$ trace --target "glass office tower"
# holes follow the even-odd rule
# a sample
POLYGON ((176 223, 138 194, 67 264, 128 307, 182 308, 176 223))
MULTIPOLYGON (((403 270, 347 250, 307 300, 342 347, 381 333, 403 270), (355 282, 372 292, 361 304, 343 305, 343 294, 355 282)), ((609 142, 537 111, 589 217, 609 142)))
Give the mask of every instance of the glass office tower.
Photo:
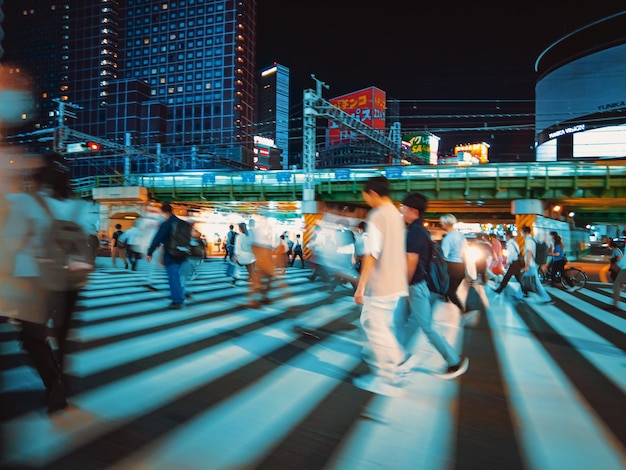
POLYGON ((282 150, 281 159, 281 169, 288 169, 289 163, 289 124, 290 120, 289 97, 290 78, 288 68, 277 63, 261 72, 258 89, 257 110, 257 135, 274 140, 276 147, 282 150))
MULTIPOLYGON (((11 24, 3 43, 5 59, 33 71, 38 85, 37 96, 41 112, 34 126, 45 127, 50 125, 49 111, 56 108, 55 99, 64 101, 76 116, 66 118, 66 125, 84 133, 141 149, 148 155, 163 154, 162 166, 156 168, 151 158, 132 157, 132 171, 172 171, 181 169, 226 167, 235 168, 252 167, 254 110, 256 10, 256 0, 64 0, 23 0, 5 5, 4 25, 11 24), (42 30, 42 37, 32 33, 42 30)), ((121 171, 123 156, 110 152, 106 159, 81 159, 75 166, 79 175, 121 171)))

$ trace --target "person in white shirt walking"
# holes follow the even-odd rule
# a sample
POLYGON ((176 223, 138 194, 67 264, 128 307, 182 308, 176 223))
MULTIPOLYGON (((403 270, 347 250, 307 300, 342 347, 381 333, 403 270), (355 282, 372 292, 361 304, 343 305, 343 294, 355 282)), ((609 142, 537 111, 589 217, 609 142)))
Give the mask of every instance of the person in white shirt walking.
MULTIPOLYGON (((523 276, 535 276, 534 284, 536 287, 538 296, 543 304, 554 304, 554 302, 544 288, 538 276, 538 271, 539 267, 535 260, 537 245, 536 241, 531 235, 531 228, 528 226, 522 226, 522 234, 525 238, 524 249, 524 257, 525 265, 523 269, 524 273, 523 276)), ((521 289, 516 296, 517 300, 522 300, 523 293, 521 289)))
POLYGON ((499 285, 494 291, 494 292, 499 294, 504 290, 513 275, 521 284, 521 271, 524 266, 524 262, 521 256, 521 250, 514 237, 512 231, 508 230, 506 232, 506 242, 505 246, 507 254, 506 261, 508 268, 502 280, 499 285))
POLYGON ((407 265, 405 251, 405 226, 401 215, 389 196, 389 181, 383 176, 372 178, 366 182, 362 194, 365 201, 372 209, 368 215, 366 253, 363 258, 361 273, 354 295, 355 303, 363 306, 360 321, 369 343, 372 373, 354 379, 353 383, 356 387, 380 394, 391 396, 399 396, 403 394, 399 372, 399 366, 406 358, 406 352, 399 342, 395 330, 394 315, 402 298, 408 296, 408 286, 407 265))
POLYGON ((457 291, 461 283, 466 278, 466 270, 465 255, 468 245, 466 238, 460 231, 456 229, 457 219, 453 214, 447 214, 440 217, 440 222, 443 229, 447 232, 442 239, 441 246, 444 257, 447 262, 448 272, 450 281, 447 294, 447 298, 460 309, 461 313, 465 314, 469 313, 464 304, 457 295, 457 291))

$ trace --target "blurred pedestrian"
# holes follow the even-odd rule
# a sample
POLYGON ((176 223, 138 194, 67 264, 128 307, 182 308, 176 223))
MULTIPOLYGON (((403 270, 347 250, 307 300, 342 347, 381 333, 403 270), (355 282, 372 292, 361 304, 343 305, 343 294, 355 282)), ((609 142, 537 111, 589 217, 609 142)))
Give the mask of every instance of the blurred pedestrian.
POLYGON ((492 233, 487 236, 491 244, 491 258, 487 270, 488 277, 492 278, 495 282, 499 282, 502 278, 504 274, 504 264, 503 247, 502 243, 495 233, 492 233))
POLYGON ((235 238, 237 233, 234 229, 234 225, 231 224, 229 227, 229 230, 224 239, 224 245, 225 251, 224 260, 225 262, 233 256, 235 244, 235 238))
POLYGON ((303 250, 302 246, 301 235, 297 233, 296 238, 296 239, 293 246, 293 252, 290 266, 294 266, 297 257, 299 257, 301 262, 301 268, 304 268, 303 250))
POLYGON ((608 241, 608 247, 611 252, 610 262, 609 267, 609 272, 611 283, 615 281, 620 270, 620 268, 618 264, 624 254, 619 248, 617 244, 614 240, 608 241))
POLYGON ((125 250, 126 260, 130 262, 130 266, 133 271, 135 271, 139 259, 141 259, 140 245, 140 241, 142 234, 139 227, 140 223, 140 219, 136 219, 134 225, 129 229, 123 232, 119 237, 117 241, 125 246, 125 250))
POLYGON ((274 263, 276 268, 281 274, 285 274, 288 261, 288 255, 287 255, 289 248, 284 233, 279 236, 278 242, 274 248, 273 253, 274 259, 274 263))
POLYGON ((41 279, 42 273, 36 258, 47 253, 49 240, 45 238, 48 230, 54 220, 70 220, 79 224, 85 233, 85 250, 88 235, 96 235, 98 211, 92 203, 74 198, 71 186, 70 168, 61 155, 51 154, 45 157, 43 166, 35 172, 34 179, 37 190, 35 195, 24 193, 13 195, 7 220, 2 233, 3 243, 12 257, 12 275, 21 291, 14 292, 16 315, 21 327, 19 338, 22 348, 26 351, 46 388, 45 402, 50 413, 67 408, 68 382, 64 374, 67 337, 81 286, 73 283, 59 289, 46 289, 41 279), (49 335, 55 336, 58 350, 55 356, 49 342, 49 335))
POLYGON ((122 225, 119 223, 115 225, 115 230, 112 236, 112 246, 111 255, 112 263, 113 267, 116 267, 117 258, 121 259, 124 264, 127 270, 129 266, 126 257, 126 246, 124 242, 119 240, 123 233, 122 229, 122 225))
POLYGON ((164 268, 163 259, 163 250, 162 246, 157 247, 152 258, 148 259, 147 255, 150 245, 160 226, 165 220, 160 210, 153 205, 148 205, 145 216, 140 219, 141 227, 140 251, 145 258, 148 265, 148 269, 146 281, 146 285, 147 289, 154 291, 158 290, 156 286, 157 276, 160 270, 164 268))
POLYGON ((365 246, 366 228, 367 226, 365 221, 362 221, 356 226, 354 234, 355 240, 354 244, 355 254, 355 267, 356 271, 360 273, 362 260, 365 252, 365 246))
POLYGON ((338 226, 334 233, 334 249, 328 258, 328 268, 332 276, 330 290, 334 291, 336 287, 344 284, 351 286, 353 290, 356 289, 359 275, 355 267, 355 237, 353 232, 347 228, 347 221, 343 219, 338 222, 338 226))
POLYGON ((499 294, 504 290, 512 276, 515 276, 521 286, 521 271, 524 266, 524 261, 522 257, 520 248, 511 230, 507 230, 505 234, 506 238, 505 249, 506 247, 506 261, 508 267, 499 285, 494 291, 495 293, 499 294))
POLYGON ((161 206, 161 211, 165 220, 160 226, 151 243, 147 253, 147 261, 151 263, 153 254, 160 246, 163 246, 163 261, 167 274, 171 297, 171 302, 168 307, 170 309, 180 309, 183 305, 185 298, 185 293, 184 284, 182 278, 182 266, 187 258, 175 258, 165 249, 170 239, 174 224, 184 222, 173 214, 172 207, 169 203, 165 202, 161 206))
POLYGON ((550 251, 547 255, 552 257, 551 269, 550 274, 552 285, 560 285, 561 276, 565 266, 565 248, 562 240, 557 232, 552 232, 552 242, 550 251))
POLYGON ((405 228, 401 215, 389 196, 389 181, 384 176, 369 178, 361 192, 366 204, 372 208, 368 215, 367 227, 368 241, 358 284, 354 296, 355 303, 362 306, 360 322, 367 337, 371 357, 370 361, 371 373, 356 378, 352 381, 356 387, 375 393, 392 396, 402 396, 398 367, 405 359, 405 353, 396 336, 394 316, 400 300, 408 295, 407 269, 405 251, 405 228))
POLYGON ((612 301, 612 305, 609 310, 622 312, 622 310, 619 306, 622 288, 626 282, 626 257, 617 247, 617 243, 615 241, 611 241, 609 245, 612 250, 613 255, 611 259, 613 260, 617 269, 614 282, 613 281, 612 301))
POLYGON ((255 263, 256 259, 252 250, 252 238, 248 232, 246 223, 242 222, 238 224, 239 233, 235 239, 235 252, 233 260, 240 266, 244 266, 246 268, 250 285, 249 297, 251 298, 250 303, 251 306, 258 306, 259 300, 256 295, 260 290, 259 282, 255 267, 255 263))
MULTIPOLYGON (((541 301, 545 304, 554 304, 554 302, 544 288, 538 276, 538 270, 539 266, 535 260, 536 250, 537 244, 535 240, 531 235, 531 228, 528 226, 522 226, 522 234, 525 240, 524 245, 524 272, 523 276, 528 276, 535 279, 532 282, 541 301)), ((521 301, 523 292, 519 291, 516 297, 521 301)))
POLYGON ((450 281, 447 296, 448 299, 459 308, 462 314, 469 314, 465 306, 458 296, 458 289, 461 283, 466 278, 466 268, 465 255, 468 248, 468 244, 466 238, 460 231, 456 229, 457 219, 453 214, 447 214, 440 217, 440 222, 443 228, 446 232, 442 239, 441 245, 442 251, 447 262, 448 270, 450 281))
POLYGON ((254 219, 250 219, 248 225, 248 234, 251 238, 252 244, 252 249, 255 259, 255 268, 260 286, 260 290, 261 298, 268 302, 268 295, 276 278, 276 273, 273 258, 273 252, 271 227, 264 223, 257 225, 254 219))

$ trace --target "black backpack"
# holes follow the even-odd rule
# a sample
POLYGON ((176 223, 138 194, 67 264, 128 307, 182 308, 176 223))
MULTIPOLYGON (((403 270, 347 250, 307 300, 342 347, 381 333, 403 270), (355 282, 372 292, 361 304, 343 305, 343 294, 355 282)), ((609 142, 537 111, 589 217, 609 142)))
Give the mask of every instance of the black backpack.
POLYGON ((440 244, 433 242, 428 231, 423 229, 426 233, 429 244, 429 251, 430 255, 424 275, 428 287, 431 292, 439 295, 446 296, 449 288, 449 276, 447 267, 447 263, 444 257, 440 244))
POLYGON ((201 239, 192 237, 190 241, 190 248, 191 252, 190 255, 195 258, 204 258, 205 254, 205 247, 201 239))
POLYGON ((187 259, 187 257, 191 255, 192 226, 184 220, 176 219, 172 222, 172 226, 170 236, 165 246, 165 250, 171 258, 177 261, 183 261, 187 259))
POLYGON ((548 245, 544 242, 536 242, 536 248, 535 261, 538 265, 542 265, 548 262, 548 245))
POLYGON ((94 254, 92 237, 85 232, 80 224, 74 221, 80 217, 80 206, 76 200, 75 210, 70 220, 61 220, 56 218, 43 197, 36 193, 32 196, 45 210, 51 221, 44 235, 45 245, 35 253, 35 259, 39 268, 41 285, 48 291, 66 291, 79 289, 87 283, 89 274, 94 270, 95 266, 94 254))

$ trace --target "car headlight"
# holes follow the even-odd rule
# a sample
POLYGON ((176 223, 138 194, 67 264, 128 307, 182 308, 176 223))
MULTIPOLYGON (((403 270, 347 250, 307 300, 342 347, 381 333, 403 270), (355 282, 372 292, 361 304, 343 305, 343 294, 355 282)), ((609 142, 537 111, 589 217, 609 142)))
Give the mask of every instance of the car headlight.
POLYGON ((475 263, 483 258, 483 254, 481 250, 478 248, 474 246, 469 246, 471 247, 468 247, 465 254, 465 258, 466 262, 470 262, 475 263))

